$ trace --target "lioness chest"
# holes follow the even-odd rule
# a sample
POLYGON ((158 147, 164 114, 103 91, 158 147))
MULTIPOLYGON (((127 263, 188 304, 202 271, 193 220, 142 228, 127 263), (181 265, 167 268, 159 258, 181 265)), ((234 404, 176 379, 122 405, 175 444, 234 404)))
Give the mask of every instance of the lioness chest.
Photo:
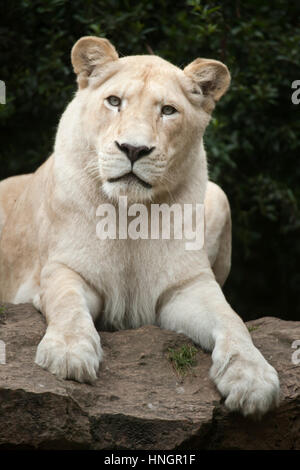
POLYGON ((99 240, 91 233, 83 240, 79 240, 72 242, 72 249, 69 254, 65 250, 62 262, 81 275, 86 282, 94 288, 101 300, 100 322, 105 326, 118 329, 123 328, 136 327, 146 324, 156 324, 159 300, 165 291, 197 276, 206 265, 206 258, 202 250, 196 251, 187 251, 183 240, 99 240), (73 255, 76 249, 76 256, 73 255))

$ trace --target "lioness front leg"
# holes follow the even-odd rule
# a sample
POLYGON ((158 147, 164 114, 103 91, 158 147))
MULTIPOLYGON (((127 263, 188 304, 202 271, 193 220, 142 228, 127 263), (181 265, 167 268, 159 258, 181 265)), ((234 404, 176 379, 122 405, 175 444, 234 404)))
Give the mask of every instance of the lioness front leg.
POLYGON ((249 333, 245 325, 237 314, 231 309, 213 275, 207 271, 196 281, 178 291, 174 292, 174 296, 161 308, 159 322, 161 327, 185 334, 205 349, 212 351, 212 364, 210 375, 220 392, 226 399, 225 404, 230 410, 240 411, 245 415, 252 415, 261 416, 279 403, 279 382, 277 373, 253 344, 249 333))
POLYGON ((35 363, 64 379, 74 379, 80 382, 91 382, 95 380, 102 355, 102 351, 99 335, 94 326, 92 314, 100 310, 100 299, 93 293, 91 289, 79 275, 64 265, 55 265, 46 266, 42 271, 41 282, 41 292, 40 305, 48 324, 46 333, 37 349, 35 363))

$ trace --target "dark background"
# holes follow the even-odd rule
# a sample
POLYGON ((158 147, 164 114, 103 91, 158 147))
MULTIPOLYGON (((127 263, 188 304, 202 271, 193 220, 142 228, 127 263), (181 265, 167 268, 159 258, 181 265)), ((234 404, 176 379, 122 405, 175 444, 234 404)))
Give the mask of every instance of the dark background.
POLYGON ((298 2, 252 0, 217 2, 194 0, 142 0, 138 1, 64 0, 12 0, 1 3, 0 46, 0 79, 7 83, 7 104, 0 106, 0 178, 35 170, 51 153, 59 117, 76 90, 76 85, 70 62, 70 50, 75 41, 84 35, 104 36, 112 41, 121 55, 153 52, 182 67, 197 57, 213 58, 225 62, 232 74, 232 84, 229 91, 217 106, 205 140, 209 160, 210 178, 220 184, 226 192, 231 203, 233 223, 233 261, 231 274, 225 286, 225 294, 235 310, 246 320, 268 315, 299 321, 300 281, 299 265, 300 245, 299 188, 300 174, 300 105, 293 105, 291 100, 293 80, 300 80, 300 14, 298 2))

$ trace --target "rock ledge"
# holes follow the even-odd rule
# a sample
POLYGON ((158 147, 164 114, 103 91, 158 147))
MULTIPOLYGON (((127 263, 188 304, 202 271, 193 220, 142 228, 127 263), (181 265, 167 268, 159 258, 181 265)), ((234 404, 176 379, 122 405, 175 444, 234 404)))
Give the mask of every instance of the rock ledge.
POLYGON ((292 364, 293 340, 300 340, 300 322, 288 322, 275 318, 267 317, 247 323, 254 342, 266 358, 278 371, 281 383, 281 403, 279 408, 265 416, 260 422, 253 422, 238 415, 228 413, 208 375, 211 362, 210 355, 198 349, 196 365, 183 378, 177 375, 167 357, 168 349, 192 343, 184 336, 151 326, 118 332, 100 332, 105 355, 96 384, 92 386, 58 379, 34 364, 36 348, 45 331, 45 324, 41 315, 29 304, 10 305, 0 311, 0 339, 6 343, 6 364, 0 364, 0 450, 11 449, 120 449, 130 450, 218 449, 300 449, 300 365, 292 364))

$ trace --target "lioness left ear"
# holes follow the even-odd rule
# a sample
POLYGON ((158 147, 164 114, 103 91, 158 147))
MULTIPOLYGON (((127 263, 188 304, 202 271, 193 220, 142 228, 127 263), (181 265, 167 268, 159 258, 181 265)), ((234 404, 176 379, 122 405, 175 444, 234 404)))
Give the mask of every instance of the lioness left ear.
POLYGON ((85 36, 78 40, 73 47, 71 53, 71 59, 74 71, 77 75, 78 84, 81 89, 88 85, 88 78, 96 67, 101 66, 110 61, 118 60, 118 55, 114 47, 107 39, 90 36, 85 36))
POLYGON ((219 100, 229 87, 230 81, 230 74, 227 67, 221 62, 215 60, 198 58, 184 68, 184 73, 188 76, 200 86, 204 95, 212 97, 215 102, 219 100))

